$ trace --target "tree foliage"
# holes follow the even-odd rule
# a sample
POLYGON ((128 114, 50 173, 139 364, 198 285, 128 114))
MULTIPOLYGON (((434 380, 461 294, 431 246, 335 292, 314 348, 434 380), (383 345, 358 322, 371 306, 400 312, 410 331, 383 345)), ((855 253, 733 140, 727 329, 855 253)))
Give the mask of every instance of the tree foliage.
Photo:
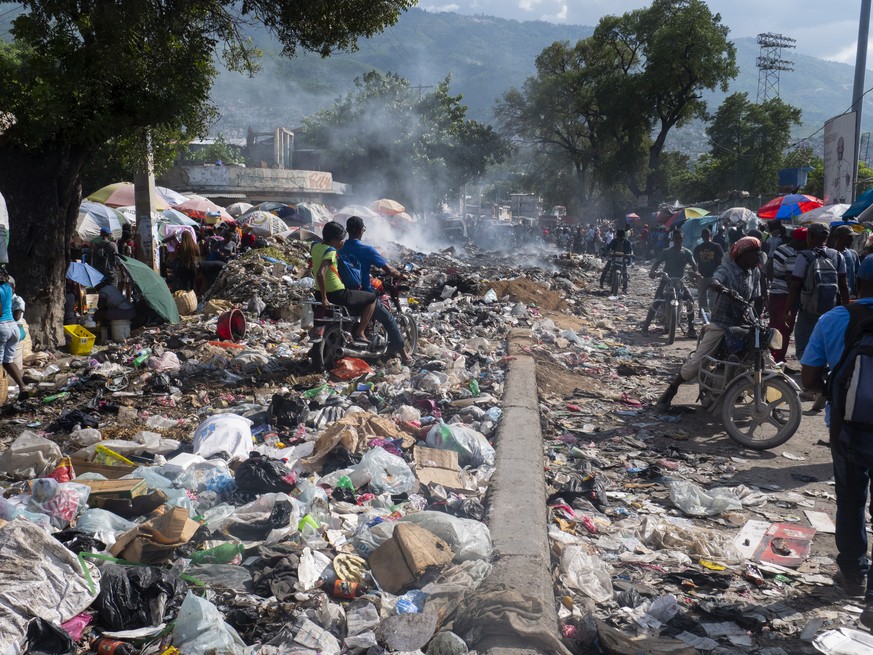
POLYGON ((237 2, 214 0, 104 2, 100 0, 27 0, 0 3, 0 7, 13 4, 26 10, 13 21, 12 43, 0 43, 0 115, 14 116, 14 123, 0 133, 0 188, 9 203, 11 226, 11 268, 34 281, 32 286, 22 288, 37 335, 53 332, 46 341, 54 342, 59 334, 64 259, 81 192, 79 177, 83 167, 108 143, 121 147, 119 158, 139 158, 150 132, 158 149, 175 148, 178 142, 203 136, 216 115, 209 101, 217 54, 230 69, 254 74, 259 53, 245 37, 246 25, 261 22, 278 38, 287 56, 302 48, 326 56, 336 49, 353 48, 358 37, 372 35, 393 23, 415 0, 359 0, 298 2, 294 0, 244 0, 237 2))
POLYGON ((521 90, 512 90, 498 103, 496 114, 504 130, 517 139, 533 143, 545 151, 562 151, 573 163, 579 182, 578 191, 581 202, 589 202, 618 182, 635 197, 644 197, 649 204, 655 204, 664 194, 661 158, 670 130, 696 118, 707 117, 702 91, 727 88, 729 80, 736 76, 735 48, 727 39, 728 30, 702 0, 655 0, 649 7, 616 16, 603 17, 591 37, 575 44, 557 43, 544 50, 537 61, 537 74, 527 80, 521 90))
POLYGON ((408 81, 396 75, 372 71, 356 79, 354 88, 343 98, 305 121, 305 138, 308 145, 328 151, 336 177, 353 184, 356 190, 400 199, 419 208, 431 207, 464 184, 480 177, 488 166, 503 161, 509 146, 491 127, 466 118, 466 108, 461 102, 461 96, 450 95, 448 78, 441 81, 432 92, 423 95, 411 88, 408 81))

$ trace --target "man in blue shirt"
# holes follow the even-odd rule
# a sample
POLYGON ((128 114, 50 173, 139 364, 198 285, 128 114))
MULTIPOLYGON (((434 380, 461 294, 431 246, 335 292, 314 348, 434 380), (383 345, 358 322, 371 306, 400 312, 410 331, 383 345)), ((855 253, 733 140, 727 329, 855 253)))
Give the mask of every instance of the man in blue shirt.
MULTIPOLYGON (((835 540, 838 553, 837 558, 842 586, 848 595, 859 596, 864 594, 866 607, 859 620, 866 627, 873 628, 873 574, 868 557, 865 513, 867 509, 868 489, 873 479, 873 434, 869 439, 859 439, 853 444, 848 443, 840 430, 841 434, 830 434, 834 473, 836 500, 835 540)), ((805 389, 820 392, 824 390, 824 380, 827 367, 833 369, 839 363, 845 348, 845 336, 849 323, 849 310, 843 306, 839 306, 818 318, 802 358, 802 384, 805 389)), ((857 272, 856 280, 859 299, 857 303, 869 308, 869 313, 873 317, 873 257, 868 257, 861 264, 857 272)), ((829 405, 825 415, 826 422, 830 425, 829 405)))
MULTIPOLYGON (((357 216, 352 216, 347 219, 346 226, 348 237, 341 249, 341 253, 349 254, 357 259, 361 265, 361 290, 373 292, 370 280, 370 270, 372 266, 376 266, 393 277, 403 279, 404 274, 390 265, 373 246, 363 244, 361 240, 366 229, 363 220, 357 216)), ((408 364, 410 360, 406 352, 402 335, 396 322, 391 314, 381 301, 377 301, 373 319, 379 322, 385 329, 388 340, 387 355, 398 355, 404 364, 408 364)))

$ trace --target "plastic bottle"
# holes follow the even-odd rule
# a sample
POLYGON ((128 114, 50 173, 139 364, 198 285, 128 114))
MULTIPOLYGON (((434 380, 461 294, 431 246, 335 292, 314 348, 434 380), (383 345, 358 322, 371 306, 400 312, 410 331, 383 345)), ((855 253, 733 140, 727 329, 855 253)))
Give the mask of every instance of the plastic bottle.
POLYGON ((352 600, 367 593, 368 589, 364 584, 356 582, 341 580, 330 574, 322 583, 322 588, 330 595, 334 598, 342 600, 352 600))
POLYGON ((215 547, 193 553, 190 559, 193 564, 224 564, 232 562, 236 557, 244 552, 245 548, 244 544, 232 543, 226 543, 215 547))
POLYGON ((94 649, 98 655, 134 655, 135 649, 127 643, 107 638, 103 638, 96 641, 94 645, 94 649))
POLYGON ((42 399, 42 404, 49 404, 57 400, 62 400, 68 398, 71 394, 67 391, 55 394, 46 397, 42 399))
POLYGON ((132 362, 134 367, 140 367, 148 360, 152 353, 151 348, 144 348, 137 352, 132 362))
POLYGON ((480 389, 477 379, 472 379, 469 383, 469 389, 473 396, 480 396, 480 389))

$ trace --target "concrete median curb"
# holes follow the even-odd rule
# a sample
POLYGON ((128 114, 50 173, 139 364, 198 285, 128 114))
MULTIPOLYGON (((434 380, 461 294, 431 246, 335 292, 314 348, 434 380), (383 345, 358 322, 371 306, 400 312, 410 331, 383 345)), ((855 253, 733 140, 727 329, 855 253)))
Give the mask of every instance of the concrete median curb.
MULTIPOLYGON (((480 590, 483 594, 490 589, 501 588, 516 592, 540 608, 538 617, 525 616, 523 622, 527 628, 524 633, 508 628, 505 635, 490 635, 476 645, 478 650, 493 655, 525 654, 555 652, 545 641, 560 645, 552 579, 550 572, 550 555, 548 537, 545 479, 535 360, 523 352, 522 346, 530 343, 530 332, 526 330, 512 330, 507 341, 508 354, 516 358, 509 362, 503 397, 503 414, 498 431, 496 469, 490 486, 488 523, 494 547, 493 571, 480 590), (542 639, 542 635, 550 635, 551 639, 542 639)), ((508 622, 514 620, 512 607, 506 607, 508 622)))

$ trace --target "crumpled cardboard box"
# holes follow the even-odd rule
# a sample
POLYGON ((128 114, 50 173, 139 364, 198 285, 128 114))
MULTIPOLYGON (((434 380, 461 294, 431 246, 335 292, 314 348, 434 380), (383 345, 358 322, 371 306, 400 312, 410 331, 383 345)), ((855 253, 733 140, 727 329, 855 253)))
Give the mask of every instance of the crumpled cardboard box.
POLYGON ((392 537, 373 552, 368 563, 373 574, 382 589, 393 594, 398 594, 421 577, 429 568, 441 568, 451 562, 453 555, 451 548, 447 543, 428 530, 412 524, 398 523, 395 528, 392 537))
POLYGON ((162 514, 143 523, 120 535, 110 550, 111 555, 128 561, 144 563, 159 563, 169 560, 174 549, 186 543, 194 536, 200 524, 190 519, 187 509, 180 507, 169 508, 162 514))

